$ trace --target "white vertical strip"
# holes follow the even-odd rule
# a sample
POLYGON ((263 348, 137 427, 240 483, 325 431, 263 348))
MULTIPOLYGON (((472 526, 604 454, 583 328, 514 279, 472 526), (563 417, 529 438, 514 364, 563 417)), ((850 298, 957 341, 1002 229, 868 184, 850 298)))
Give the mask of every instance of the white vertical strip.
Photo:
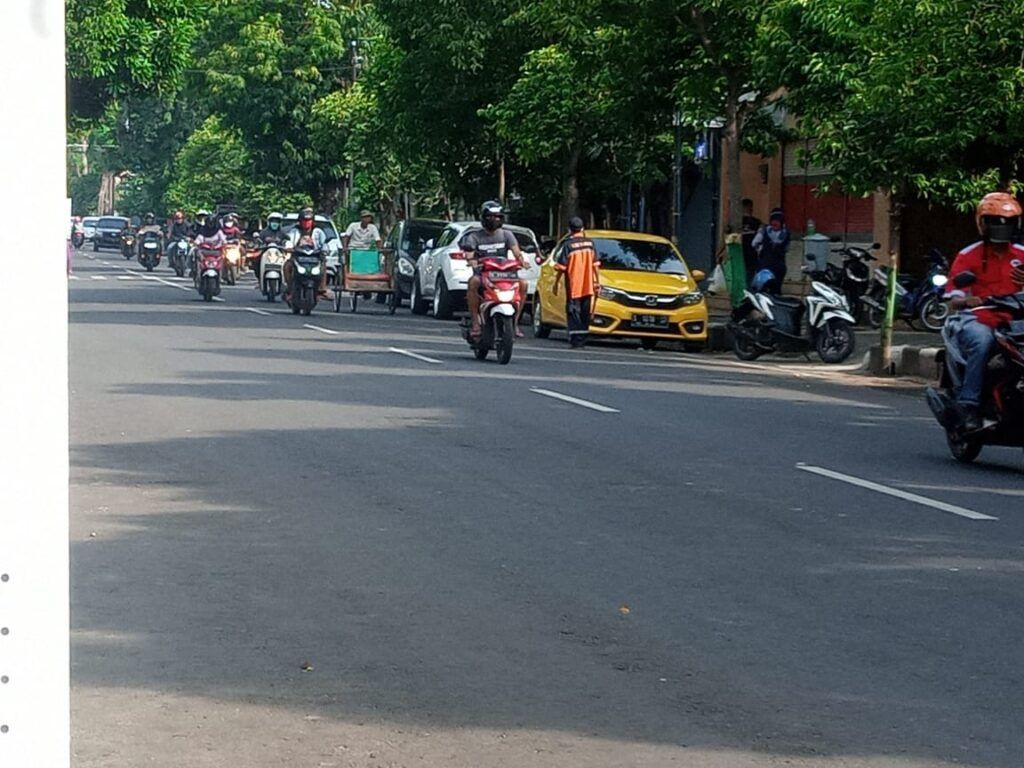
MULTIPOLYGON (((67 299, 65 291, 48 290, 42 302, 38 291, 7 291, 0 306, 0 353, 8 375, 0 376, 0 401, 4 404, 0 443, 0 766, 7 768, 66 768, 70 761, 69 726, 69 645, 67 299)), ((0 210, 19 211, 30 205, 40 219, 33 228, 33 263, 38 285, 57 287, 66 281, 69 214, 66 186, 64 3, 53 0, 3 3, 4 43, 0 48, 4 103, 18 106, 0 121, 0 210)), ((25 248, 24 232, 18 227, 0 228, 0 253, 7 264, 25 248)))

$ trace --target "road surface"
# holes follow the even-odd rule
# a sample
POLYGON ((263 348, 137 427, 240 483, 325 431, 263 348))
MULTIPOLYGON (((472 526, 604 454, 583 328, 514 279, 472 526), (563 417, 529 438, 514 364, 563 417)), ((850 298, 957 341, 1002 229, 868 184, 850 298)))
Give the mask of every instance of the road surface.
POLYGON ((112 253, 78 255, 71 296, 73 757, 75 768, 158 766, 452 766, 472 768, 535 766, 963 766, 1018 768, 1024 763, 1024 620, 1024 489, 1021 451, 987 449, 973 468, 954 464, 916 388, 866 386, 862 379, 794 361, 745 365, 727 357, 644 351, 614 343, 571 353, 560 338, 518 344, 510 366, 473 361, 454 324, 362 303, 360 314, 335 314, 324 304, 308 319, 260 301, 250 282, 225 290, 224 301, 208 305, 164 267, 148 277, 112 253))

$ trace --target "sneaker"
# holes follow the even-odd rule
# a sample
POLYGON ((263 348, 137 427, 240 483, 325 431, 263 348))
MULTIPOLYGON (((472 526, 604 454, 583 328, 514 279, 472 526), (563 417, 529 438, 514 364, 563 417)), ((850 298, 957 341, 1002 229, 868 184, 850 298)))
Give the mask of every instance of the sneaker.
POLYGON ((979 407, 972 404, 958 404, 957 409, 961 422, 963 428, 965 432, 974 432, 983 429, 985 425, 979 407))

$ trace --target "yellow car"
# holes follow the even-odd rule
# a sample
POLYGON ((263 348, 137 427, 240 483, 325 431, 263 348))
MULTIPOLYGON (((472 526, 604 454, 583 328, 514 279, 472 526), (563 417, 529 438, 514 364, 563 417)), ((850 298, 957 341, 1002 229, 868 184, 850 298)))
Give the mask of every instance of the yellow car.
MULTIPOLYGON (((666 238, 632 231, 589 230, 586 235, 594 244, 601 262, 599 295, 590 328, 591 337, 638 338, 645 349, 654 348, 660 339, 682 342, 688 350, 704 349, 708 332, 708 310, 706 301, 697 284, 705 275, 698 270, 690 271, 676 247, 666 238)), ((533 303, 533 324, 535 337, 547 338, 553 328, 567 328, 564 281, 557 296, 553 293, 556 275, 555 260, 563 244, 563 239, 543 263, 533 303)))

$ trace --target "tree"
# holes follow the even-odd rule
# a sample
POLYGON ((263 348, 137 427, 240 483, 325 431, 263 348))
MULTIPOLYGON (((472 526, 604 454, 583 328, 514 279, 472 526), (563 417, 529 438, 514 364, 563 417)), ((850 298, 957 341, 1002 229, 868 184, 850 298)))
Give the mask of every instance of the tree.
POLYGON ((207 4, 204 0, 148 0, 144 2, 128 2, 124 0, 66 0, 66 49, 71 115, 96 119, 102 115, 110 102, 131 93, 150 93, 171 96, 181 87, 184 74, 192 59, 192 44, 201 25, 201 18, 207 4))
POLYGON ((174 160, 174 179, 166 192, 166 201, 169 207, 194 211, 202 208, 209 209, 220 203, 233 203, 243 208, 249 207, 253 185, 251 175, 252 159, 239 131, 225 126, 218 116, 213 115, 207 118, 203 123, 187 140, 174 160))
POLYGON ((881 188, 893 192, 898 199, 917 196, 970 208, 982 194, 998 186, 1013 187, 1024 177, 1024 4, 936 0, 926 3, 901 0, 849 3, 838 0, 782 0, 774 4, 762 41, 765 60, 773 65, 791 89, 786 101, 797 116, 800 130, 816 140, 812 159, 828 166, 846 190, 866 194, 881 188))

